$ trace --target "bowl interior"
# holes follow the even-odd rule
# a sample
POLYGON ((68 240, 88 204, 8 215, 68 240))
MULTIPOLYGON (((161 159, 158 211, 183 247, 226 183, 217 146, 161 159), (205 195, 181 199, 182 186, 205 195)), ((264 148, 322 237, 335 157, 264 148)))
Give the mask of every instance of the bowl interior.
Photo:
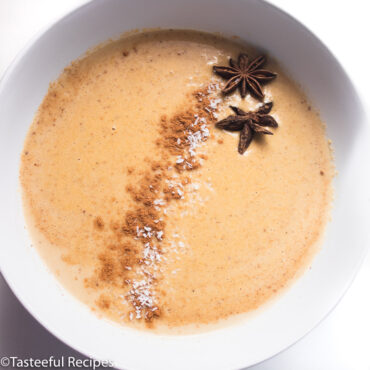
POLYGON ((369 157, 367 146, 370 136, 361 101, 342 68, 322 43, 294 19, 267 3, 251 0, 153 0, 98 0, 90 3, 67 16, 31 42, 10 68, 0 84, 0 165, 1 171, 0 194, 0 262, 1 270, 12 289, 24 305, 42 324, 63 341, 90 357, 112 360, 117 367, 133 369, 212 369, 241 368, 262 361, 289 346, 310 330, 334 307, 349 285, 364 256, 369 239, 367 223, 369 219, 369 176, 361 166, 369 157), (50 82, 57 78, 63 68, 90 48, 128 30, 152 27, 197 29, 235 35, 268 51, 282 63, 290 75, 300 83, 321 114, 328 127, 328 137, 332 139, 338 173, 334 181, 335 195, 332 217, 321 252, 316 257, 310 270, 274 303, 244 322, 211 332, 188 336, 160 336, 127 329, 97 318, 85 307, 63 290, 30 245, 22 213, 18 179, 19 158, 27 130, 50 82))

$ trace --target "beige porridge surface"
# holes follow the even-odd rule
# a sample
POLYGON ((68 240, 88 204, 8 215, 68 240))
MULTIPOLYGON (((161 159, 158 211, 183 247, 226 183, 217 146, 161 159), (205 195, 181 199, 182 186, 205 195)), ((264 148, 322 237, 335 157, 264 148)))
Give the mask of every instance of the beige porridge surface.
MULTIPOLYGON (((31 126, 25 143, 20 174, 27 220, 36 246, 50 268, 73 294, 99 313, 116 321, 142 326, 142 320, 130 320, 130 305, 124 298, 130 287, 99 279, 101 255, 117 241, 111 227, 125 216, 126 212, 134 206, 134 201, 127 188, 140 182, 153 165, 153 160, 163 161, 163 155, 156 142, 160 135, 159 127, 163 114, 170 118, 194 105, 192 93, 212 83, 221 85, 225 82, 212 73, 212 64, 225 64, 230 56, 235 58, 241 49, 241 44, 217 36, 188 31, 160 31, 131 35, 97 49, 69 66, 50 87, 31 126)), ((271 113, 280 124, 273 136, 257 137, 243 156, 237 153, 238 135, 214 129, 214 121, 208 124, 210 135, 200 148, 205 157, 200 168, 185 174, 165 171, 175 177, 191 179, 183 198, 168 206, 162 246, 162 258, 158 266, 160 277, 155 283, 156 298, 161 314, 156 320, 160 326, 172 328, 192 324, 206 324, 257 308, 287 285, 310 261, 317 248, 327 222, 332 194, 331 185, 333 170, 331 154, 323 123, 302 92, 284 73, 275 61, 270 61, 267 68, 278 72, 278 78, 264 87, 266 99, 275 102, 271 113)), ((255 108, 261 103, 250 95, 242 101, 236 93, 225 99, 216 88, 210 95, 217 103, 218 120, 230 114, 229 104, 238 105, 246 110, 255 108)), ((242 46, 249 53, 256 55, 255 50, 242 46)), ((165 159, 172 162, 177 159, 170 155, 165 159)))

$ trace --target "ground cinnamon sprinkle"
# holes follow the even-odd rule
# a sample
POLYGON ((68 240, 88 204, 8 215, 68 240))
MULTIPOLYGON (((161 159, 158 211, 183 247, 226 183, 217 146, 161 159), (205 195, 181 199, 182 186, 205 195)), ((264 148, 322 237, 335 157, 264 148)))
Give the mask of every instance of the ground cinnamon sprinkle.
POLYGON ((103 230, 104 228, 104 223, 101 217, 99 216, 95 218, 94 223, 95 228, 99 230, 103 230))
MULTIPOLYGON (((203 162, 208 157, 203 153, 199 153, 199 149, 210 137, 209 128, 216 120, 216 112, 220 99, 212 98, 218 90, 218 85, 209 85, 205 89, 195 92, 192 96, 193 106, 185 111, 169 118, 165 116, 161 117, 159 128, 159 137, 156 142, 160 155, 160 161, 148 160, 151 165, 149 170, 143 174, 138 183, 130 185, 126 189, 131 195, 134 205, 131 209, 127 210, 123 220, 112 222, 110 226, 110 231, 116 238, 118 244, 108 245, 103 254, 99 255, 99 267, 96 272, 98 281, 97 286, 106 285, 127 287, 123 299, 133 307, 129 314, 129 319, 143 319, 148 323, 161 316, 161 311, 156 290, 157 283, 161 278, 160 265, 163 261, 163 251, 161 245, 165 239, 166 216, 166 207, 172 202, 184 199, 187 185, 191 183, 191 179, 184 173, 200 168, 203 162)), ((108 297, 97 300, 97 305, 103 309, 109 309, 110 305, 108 297)), ((104 221, 98 217, 94 221, 94 226, 99 230, 104 229, 104 221)), ((127 174, 133 173, 133 168, 127 168, 127 174)))
POLYGON ((111 304, 110 299, 102 294, 97 301, 97 304, 99 308, 103 310, 107 310, 109 309, 111 304))

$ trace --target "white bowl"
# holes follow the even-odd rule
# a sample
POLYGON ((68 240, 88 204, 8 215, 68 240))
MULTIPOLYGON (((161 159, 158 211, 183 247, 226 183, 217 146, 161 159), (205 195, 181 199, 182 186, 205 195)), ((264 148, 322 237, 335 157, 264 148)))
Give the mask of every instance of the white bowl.
POLYGON ((131 369, 233 369, 249 366, 276 354, 298 340, 316 325, 335 305, 347 289, 363 259, 369 239, 369 201, 370 187, 368 169, 370 135, 362 103, 343 69, 323 44, 302 25, 278 9, 262 1, 230 0, 98 0, 85 5, 62 19, 29 44, 12 65, 0 84, 0 240, 1 244, 0 261, 1 271, 15 294, 34 317, 61 340, 77 350, 93 358, 112 360, 116 367, 131 369), (18 180, 19 161, 25 135, 37 109, 47 91, 49 82, 57 78, 63 68, 91 47, 110 38, 118 37, 124 31, 142 27, 189 28, 221 32, 227 35, 236 35, 267 50, 281 62, 294 79, 300 82, 328 125, 328 135, 333 141, 336 166, 339 173, 335 180, 335 198, 331 221, 322 250, 316 257, 311 268, 286 292, 272 304, 246 321, 214 331, 190 336, 160 336, 119 326, 98 318, 60 286, 32 247, 26 231, 22 211, 18 180))

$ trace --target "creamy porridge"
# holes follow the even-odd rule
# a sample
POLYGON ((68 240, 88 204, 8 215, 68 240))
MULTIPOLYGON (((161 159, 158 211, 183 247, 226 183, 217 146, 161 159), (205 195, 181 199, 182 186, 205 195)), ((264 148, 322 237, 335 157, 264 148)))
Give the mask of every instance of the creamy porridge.
POLYGON ((248 92, 243 99, 238 92, 225 95, 220 91, 227 81, 211 70, 214 65, 227 65, 230 57, 236 60, 241 51, 255 58, 257 51, 236 41, 200 32, 167 30, 133 34, 98 48, 70 65, 50 87, 30 128, 24 148, 20 175, 27 221, 36 246, 49 267, 68 290, 98 313, 119 322, 135 326, 172 328, 211 323, 255 309, 273 297, 307 266, 317 248, 327 222, 331 200, 332 158, 323 123, 300 89, 270 57, 264 68, 277 73, 277 78, 263 85, 264 100, 248 92), (275 135, 256 134, 243 155, 237 153, 239 133, 218 129, 215 123, 235 113, 228 106, 237 106, 247 112, 259 109, 264 102, 274 101, 270 114, 279 125, 268 129, 275 135))

